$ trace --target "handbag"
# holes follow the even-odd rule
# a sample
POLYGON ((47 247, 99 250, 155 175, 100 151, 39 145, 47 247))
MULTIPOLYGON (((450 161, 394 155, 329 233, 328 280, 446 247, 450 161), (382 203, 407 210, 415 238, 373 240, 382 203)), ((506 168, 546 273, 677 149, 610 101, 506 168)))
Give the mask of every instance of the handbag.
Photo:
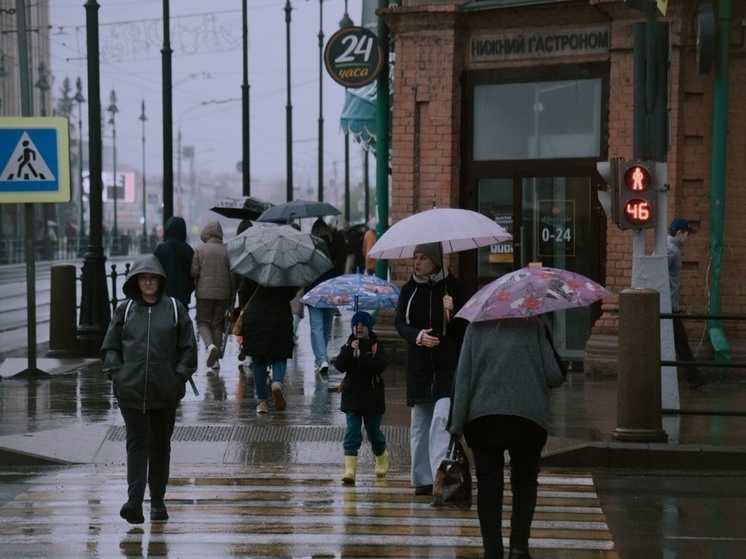
POLYGON ((235 336, 242 336, 242 329, 243 317, 246 310, 261 286, 257 286, 249 299, 241 309, 240 312, 235 320, 233 327, 232 332, 235 336))
POLYGON ((470 510, 472 502, 472 482, 469 461, 464 448, 459 438, 452 437, 449 446, 445 459, 439 465, 434 482, 431 506, 436 507, 453 507, 463 510, 470 510))

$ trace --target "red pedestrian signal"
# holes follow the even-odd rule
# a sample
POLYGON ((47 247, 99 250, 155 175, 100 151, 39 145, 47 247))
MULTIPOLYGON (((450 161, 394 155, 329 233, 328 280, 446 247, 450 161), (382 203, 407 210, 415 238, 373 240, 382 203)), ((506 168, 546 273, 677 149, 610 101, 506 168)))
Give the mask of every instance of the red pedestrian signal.
POLYGON ((620 166, 620 197, 618 226, 622 229, 636 229, 651 228, 655 226, 657 193, 655 185, 655 173, 656 163, 652 161, 633 161, 622 162, 620 166))

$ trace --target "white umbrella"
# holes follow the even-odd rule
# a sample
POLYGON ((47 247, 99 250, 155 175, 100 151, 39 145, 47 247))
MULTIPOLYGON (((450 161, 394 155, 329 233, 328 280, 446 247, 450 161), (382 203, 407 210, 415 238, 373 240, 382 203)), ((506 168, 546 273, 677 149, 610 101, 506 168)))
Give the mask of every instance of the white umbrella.
POLYGON ((332 268, 333 264, 322 250, 323 240, 308 233, 303 233, 288 225, 255 224, 252 227, 225 243, 228 254, 231 270, 249 278, 266 287, 293 286, 308 286, 325 272, 332 268))
POLYGON ((509 232, 494 221, 480 213, 465 209, 449 208, 434 208, 409 216, 396 223, 385 232, 368 253, 370 257, 378 259, 396 259, 413 257, 415 248, 418 244, 440 242, 443 253, 458 252, 504 242, 512 238, 509 232))

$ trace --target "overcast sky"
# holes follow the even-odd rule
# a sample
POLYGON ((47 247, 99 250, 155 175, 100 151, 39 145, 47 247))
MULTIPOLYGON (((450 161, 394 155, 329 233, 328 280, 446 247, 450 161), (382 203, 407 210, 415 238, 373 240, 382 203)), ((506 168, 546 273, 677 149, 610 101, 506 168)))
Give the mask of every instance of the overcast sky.
MULTIPOLYGON (((171 24, 174 143, 175 151, 180 126, 183 146, 194 146, 196 169, 235 173, 242 154, 241 101, 242 69, 240 0, 170 0, 171 24)), ((99 0, 101 63, 101 108, 107 109, 112 88, 116 91, 119 112, 116 116, 118 164, 141 168, 142 158, 141 100, 145 100, 147 120, 145 131, 148 175, 162 174, 162 101, 161 92, 162 0, 99 0)), ((284 182, 286 174, 286 138, 287 68, 285 0, 249 0, 250 167, 253 184, 278 179, 284 182)), ((319 26, 320 4, 318 0, 292 0, 291 43, 291 98, 293 109, 294 186, 313 189, 313 199, 317 196, 319 93, 319 26)), ((76 77, 83 78, 83 94, 87 97, 85 6, 84 0, 51 0, 51 46, 55 96, 59 96, 63 79, 68 75, 74 88, 76 77)), ((338 123, 344 100, 344 88, 334 82, 323 68, 323 98, 325 183, 336 174, 338 185, 344 184, 344 138, 338 123)), ((337 30, 344 14, 345 0, 324 0, 323 5, 324 45, 337 30)), ((351 142, 351 183, 362 181, 362 158, 360 145, 351 142)), ((348 11, 355 24, 360 24, 361 10, 359 0, 349 0, 348 11)), ((285 202, 285 190, 264 196, 275 202, 285 202)), ((87 107, 83 105, 83 129, 87 138, 87 107)), ((107 125, 104 132, 105 143, 111 144, 111 127, 107 125)), ((77 122, 77 106, 72 119, 77 122)))

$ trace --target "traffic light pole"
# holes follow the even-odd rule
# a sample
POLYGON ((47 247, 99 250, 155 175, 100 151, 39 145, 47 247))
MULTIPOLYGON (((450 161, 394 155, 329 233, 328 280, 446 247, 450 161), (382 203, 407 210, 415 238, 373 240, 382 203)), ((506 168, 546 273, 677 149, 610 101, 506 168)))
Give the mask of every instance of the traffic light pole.
MULTIPOLYGON (((671 306, 667 251, 667 196, 668 186, 666 165, 668 144, 667 94, 669 39, 668 25, 656 22, 657 6, 655 0, 648 0, 645 5, 646 13, 646 23, 636 24, 634 35, 634 99, 633 122, 633 159, 656 161, 654 185, 656 194, 655 237, 655 249, 652 255, 646 255, 645 229, 637 229, 633 231, 632 287, 651 288, 660 292, 660 313, 671 312, 671 306)), ((675 367, 661 367, 661 404, 663 408, 680 409, 677 371, 675 367)), ((675 359, 672 321, 664 319, 661 323, 661 356, 662 360, 675 359)), ((678 433, 678 426, 669 423, 679 421, 678 416, 668 416, 664 419, 668 433, 678 433)), ((618 211, 623 213, 623 206, 618 211)))

